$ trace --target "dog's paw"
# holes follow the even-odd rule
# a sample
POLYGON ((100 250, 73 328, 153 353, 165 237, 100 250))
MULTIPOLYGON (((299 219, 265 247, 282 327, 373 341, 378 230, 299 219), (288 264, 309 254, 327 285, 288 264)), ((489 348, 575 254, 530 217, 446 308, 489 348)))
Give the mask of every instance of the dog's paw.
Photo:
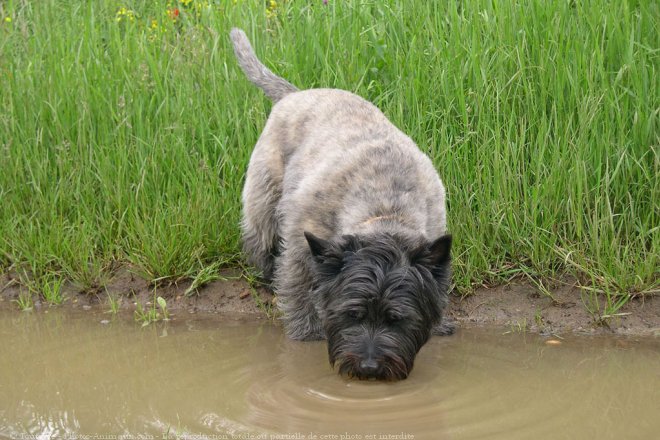
POLYGON ((431 331, 432 335, 441 336, 447 336, 451 335, 455 332, 456 326, 456 321, 451 320, 447 317, 443 317, 441 321, 433 327, 431 331))

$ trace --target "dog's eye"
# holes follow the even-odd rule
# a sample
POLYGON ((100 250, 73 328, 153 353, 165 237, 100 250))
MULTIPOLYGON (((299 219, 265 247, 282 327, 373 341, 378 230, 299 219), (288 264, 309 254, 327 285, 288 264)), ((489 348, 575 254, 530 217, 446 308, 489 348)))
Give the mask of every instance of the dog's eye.
POLYGON ((403 318, 400 314, 391 312, 387 314, 387 320, 392 323, 394 323, 402 320, 403 318))
POLYGON ((362 311, 358 310, 351 310, 347 313, 350 318, 355 320, 359 320, 363 318, 364 314, 362 311))

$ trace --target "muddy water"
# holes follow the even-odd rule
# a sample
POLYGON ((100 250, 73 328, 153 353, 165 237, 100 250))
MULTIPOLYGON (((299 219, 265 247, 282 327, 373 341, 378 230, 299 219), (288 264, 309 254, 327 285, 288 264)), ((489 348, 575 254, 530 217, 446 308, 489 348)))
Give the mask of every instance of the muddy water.
POLYGON ((23 438, 118 438, 166 437, 265 439, 404 439, 655 438, 660 430, 660 340, 569 336, 559 345, 548 345, 538 336, 480 329, 464 330, 450 338, 435 338, 422 349, 410 378, 398 383, 357 382, 340 378, 329 369, 324 343, 299 343, 285 340, 280 329, 268 323, 230 323, 207 319, 187 319, 141 328, 129 319, 120 317, 104 324, 109 315, 59 313, 52 310, 48 313, 0 313, 0 437, 23 438))

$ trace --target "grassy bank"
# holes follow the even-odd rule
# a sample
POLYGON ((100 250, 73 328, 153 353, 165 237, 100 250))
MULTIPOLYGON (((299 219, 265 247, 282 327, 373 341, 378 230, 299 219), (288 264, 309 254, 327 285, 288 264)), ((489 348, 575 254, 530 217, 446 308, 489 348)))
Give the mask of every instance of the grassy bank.
POLYGON ((239 262, 240 189, 248 158, 271 105, 238 71, 226 36, 231 25, 245 28, 263 61, 300 88, 333 87, 348 89, 374 102, 432 157, 448 189, 450 228, 455 237, 455 283, 465 293, 476 283, 500 283, 520 274, 540 282, 569 272, 595 291, 605 292, 611 307, 629 294, 657 290, 660 247, 660 170, 658 118, 659 7, 652 1, 471 2, 391 1, 279 1, 277 5, 256 1, 97 1, 7 0, 0 8, 0 266, 32 272, 34 280, 66 277, 88 290, 102 285, 118 265, 129 263, 150 279, 192 276, 213 264, 239 262))

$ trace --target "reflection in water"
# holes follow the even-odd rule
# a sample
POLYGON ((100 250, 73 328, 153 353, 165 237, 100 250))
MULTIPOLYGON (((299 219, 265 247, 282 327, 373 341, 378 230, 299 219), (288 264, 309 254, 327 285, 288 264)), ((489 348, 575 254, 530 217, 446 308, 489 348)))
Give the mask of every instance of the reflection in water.
POLYGON ((72 315, 51 310, 47 313, 0 313, 0 436, 19 438, 26 433, 46 438, 78 434, 164 435, 197 438, 201 435, 220 437, 242 434, 288 434, 290 438, 311 438, 315 434, 357 439, 570 438, 652 438, 660 428, 657 391, 660 387, 660 342, 656 339, 636 340, 629 338, 569 337, 559 346, 549 346, 537 335, 506 334, 482 329, 463 330, 453 337, 433 339, 421 350, 410 378, 396 383, 350 381, 338 376, 330 369, 324 342, 304 343, 287 340, 278 327, 268 323, 236 323, 205 319, 169 322, 142 328, 127 319, 117 318, 108 324, 100 324, 108 315, 72 315))

